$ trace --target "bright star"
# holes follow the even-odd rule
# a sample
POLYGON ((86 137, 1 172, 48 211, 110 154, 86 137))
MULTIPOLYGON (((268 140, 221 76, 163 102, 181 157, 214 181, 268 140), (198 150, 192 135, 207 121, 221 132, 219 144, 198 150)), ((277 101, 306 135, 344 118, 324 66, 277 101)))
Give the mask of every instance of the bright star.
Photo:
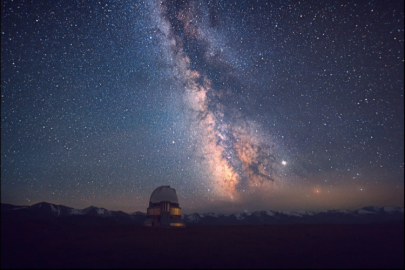
POLYGON ((288 163, 287 162, 283 160, 282 162, 282 166, 283 164, 284 166, 288 163))

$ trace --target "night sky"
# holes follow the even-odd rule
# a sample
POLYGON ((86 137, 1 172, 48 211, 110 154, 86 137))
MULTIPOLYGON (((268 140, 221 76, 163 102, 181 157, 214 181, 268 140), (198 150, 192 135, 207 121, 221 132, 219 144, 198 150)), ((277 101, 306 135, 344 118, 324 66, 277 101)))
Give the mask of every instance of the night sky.
POLYGON ((404 205, 404 1, 192 1, 23 1, 1 0, 1 202, 19 205, 30 205, 43 201, 81 209, 92 205, 125 212, 146 211, 150 194, 157 186, 168 185, 176 189, 184 213, 203 212, 231 213, 262 210, 302 210, 355 209, 370 205, 381 206, 404 205))

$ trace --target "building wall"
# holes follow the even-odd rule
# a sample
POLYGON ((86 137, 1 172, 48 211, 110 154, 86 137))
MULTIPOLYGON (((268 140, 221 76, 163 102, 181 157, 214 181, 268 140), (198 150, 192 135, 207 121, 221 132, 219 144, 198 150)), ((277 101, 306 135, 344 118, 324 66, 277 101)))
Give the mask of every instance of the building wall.
POLYGON ((181 219, 181 209, 177 203, 163 202, 158 203, 150 203, 150 205, 147 209, 147 221, 145 221, 145 226, 151 226, 155 227, 160 226, 167 227, 165 226, 184 227, 184 223, 181 219))

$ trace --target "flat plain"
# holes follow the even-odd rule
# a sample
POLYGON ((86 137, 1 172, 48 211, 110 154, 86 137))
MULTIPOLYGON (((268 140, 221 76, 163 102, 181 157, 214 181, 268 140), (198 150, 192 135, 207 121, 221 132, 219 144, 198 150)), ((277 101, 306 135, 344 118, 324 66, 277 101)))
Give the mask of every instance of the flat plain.
POLYGON ((246 226, 201 226, 182 228, 150 228, 131 225, 116 224, 105 219, 80 217, 73 219, 56 218, 52 219, 14 218, 1 215, 1 268, 400 268, 404 269, 404 223, 341 225, 268 225, 246 226))

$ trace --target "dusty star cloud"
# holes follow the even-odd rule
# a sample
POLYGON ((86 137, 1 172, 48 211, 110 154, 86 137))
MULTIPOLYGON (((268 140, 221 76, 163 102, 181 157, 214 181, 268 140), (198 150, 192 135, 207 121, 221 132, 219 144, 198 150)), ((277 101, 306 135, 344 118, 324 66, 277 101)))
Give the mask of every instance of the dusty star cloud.
POLYGON ((253 1, 105 1, 82 3, 61 0, 49 2, 2 1, 1 88, 1 188, 2 202, 27 205, 44 201, 80 208, 94 205, 113 210, 145 211, 151 191, 161 185, 170 185, 176 189, 184 212, 240 212, 244 210, 303 210, 348 209, 370 205, 403 205, 404 179, 404 2, 378 2, 356 3, 348 1, 285 1, 281 2, 253 1))

